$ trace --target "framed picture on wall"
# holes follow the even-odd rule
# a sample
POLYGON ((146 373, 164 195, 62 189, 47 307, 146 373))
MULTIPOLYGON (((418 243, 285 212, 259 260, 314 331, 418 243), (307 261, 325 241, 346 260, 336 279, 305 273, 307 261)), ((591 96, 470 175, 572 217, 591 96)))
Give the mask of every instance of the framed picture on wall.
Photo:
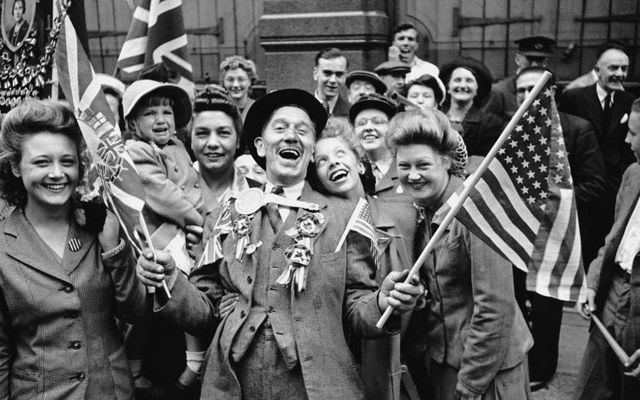
POLYGON ((28 36, 29 31, 34 25, 34 19, 37 0, 2 0, 1 28, 4 44, 11 52, 17 52, 20 48, 28 36))

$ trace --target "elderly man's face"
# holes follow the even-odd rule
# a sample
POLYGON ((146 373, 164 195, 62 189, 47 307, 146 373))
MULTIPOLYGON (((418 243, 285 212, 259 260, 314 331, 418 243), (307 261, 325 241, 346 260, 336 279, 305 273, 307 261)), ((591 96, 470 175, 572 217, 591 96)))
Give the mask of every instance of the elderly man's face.
POLYGON ((625 53, 617 49, 609 49, 602 54, 595 67, 595 70, 598 77, 598 84, 607 91, 618 90, 624 90, 623 83, 626 79, 629 65, 629 58, 625 53))
POLYGON ((363 80, 355 80, 349 85, 348 92, 348 99, 351 104, 355 103, 358 100, 364 96, 367 95, 376 93, 375 86, 371 82, 363 80))
POLYGON ((308 165, 312 159, 315 142, 315 128, 308 114, 300 108, 293 106, 284 106, 275 111, 263 129, 261 137, 257 137, 254 142, 258 156, 266 158, 266 174, 269 181, 275 185, 282 186, 290 186, 305 179, 308 165))
POLYGON ((388 92, 399 92, 405 84, 405 79, 406 73, 393 72, 386 75, 380 75, 380 77, 385 84, 387 88, 388 92))

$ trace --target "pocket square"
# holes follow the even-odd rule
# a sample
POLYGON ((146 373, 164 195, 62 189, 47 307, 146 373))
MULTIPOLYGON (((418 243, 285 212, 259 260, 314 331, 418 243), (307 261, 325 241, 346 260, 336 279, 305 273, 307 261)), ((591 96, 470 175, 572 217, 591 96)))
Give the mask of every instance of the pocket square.
POLYGON ((620 122, 620 124, 625 124, 628 120, 628 113, 625 113, 621 119, 620 122))

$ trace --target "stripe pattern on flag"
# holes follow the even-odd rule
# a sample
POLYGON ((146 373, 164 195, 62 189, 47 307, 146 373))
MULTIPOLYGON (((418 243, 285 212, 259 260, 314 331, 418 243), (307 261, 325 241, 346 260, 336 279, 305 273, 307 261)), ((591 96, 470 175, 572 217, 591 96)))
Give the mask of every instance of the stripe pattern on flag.
POLYGON ((378 240, 369 204, 365 199, 360 198, 345 229, 345 232, 354 231, 369 239, 370 243, 370 252, 374 259, 377 269, 380 261, 380 250, 378 244, 378 240))
MULTIPOLYGON (((527 273, 527 288, 545 296, 574 301, 582 294, 584 278, 580 248, 580 237, 572 179, 559 118, 552 90, 547 86, 534 101, 469 195, 456 217, 471 231, 496 251, 527 273)), ((447 201, 449 206, 455 204, 456 198, 456 194, 447 201)))
POLYGON ((118 218, 132 244, 137 247, 134 238, 135 227, 144 204, 144 190, 134 165, 123 144, 120 131, 86 53, 78 42, 75 30, 68 15, 60 15, 64 18, 56 50, 56 65, 58 69, 59 83, 64 94, 74 111, 92 159, 92 167, 97 173, 93 175, 99 180, 94 185, 103 187, 107 203, 118 218))
POLYGON ((135 10, 130 28, 120 53, 117 63, 117 68, 123 81, 130 82, 136 79, 138 74, 143 68, 163 62, 168 68, 178 72, 180 76, 180 84, 186 86, 193 86, 193 69, 188 60, 188 41, 184 26, 181 0, 141 0, 135 10))

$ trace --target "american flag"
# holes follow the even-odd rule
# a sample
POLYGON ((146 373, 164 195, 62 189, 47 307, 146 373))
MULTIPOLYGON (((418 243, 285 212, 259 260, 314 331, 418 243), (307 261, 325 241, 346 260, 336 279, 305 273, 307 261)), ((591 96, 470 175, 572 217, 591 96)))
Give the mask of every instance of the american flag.
MULTIPOLYGON (((519 268, 528 272, 527 288, 543 295, 567 301, 578 299, 584 282, 578 221, 572 179, 561 127, 552 89, 547 85, 540 92, 478 182, 456 216, 466 227, 519 268)), ((457 196, 452 196, 447 203, 452 206, 457 196)))
POLYGON ((148 66, 163 63, 170 69, 179 73, 181 79, 178 83, 190 92, 193 90, 193 70, 188 58, 187 35, 184 28, 181 0, 140 0, 133 14, 132 22, 117 62, 117 70, 121 79, 126 82, 136 81, 139 71, 148 66))
POLYGON ((60 17, 64 18, 55 54, 55 60, 58 72, 60 86, 74 111, 91 155, 93 165, 101 182, 110 207, 117 215, 131 243, 137 248, 134 238, 135 226, 139 219, 144 203, 144 190, 134 165, 122 142, 120 131, 89 60, 82 47, 78 42, 75 30, 67 14, 65 14, 60 17))
POLYGON ((362 235, 370 240, 370 252, 373 257, 377 268, 379 266, 380 256, 380 250, 378 245, 377 236, 369 204, 365 199, 360 198, 345 228, 345 230, 340 240, 336 249, 337 253, 346 239, 348 232, 354 231, 362 235))
POLYGON ((223 209, 216 222, 212 231, 212 236, 207 241, 204 248, 203 253, 195 267, 194 270, 199 268, 205 265, 213 263, 224 257, 222 246, 222 235, 226 235, 232 231, 232 222, 228 203, 223 209))

